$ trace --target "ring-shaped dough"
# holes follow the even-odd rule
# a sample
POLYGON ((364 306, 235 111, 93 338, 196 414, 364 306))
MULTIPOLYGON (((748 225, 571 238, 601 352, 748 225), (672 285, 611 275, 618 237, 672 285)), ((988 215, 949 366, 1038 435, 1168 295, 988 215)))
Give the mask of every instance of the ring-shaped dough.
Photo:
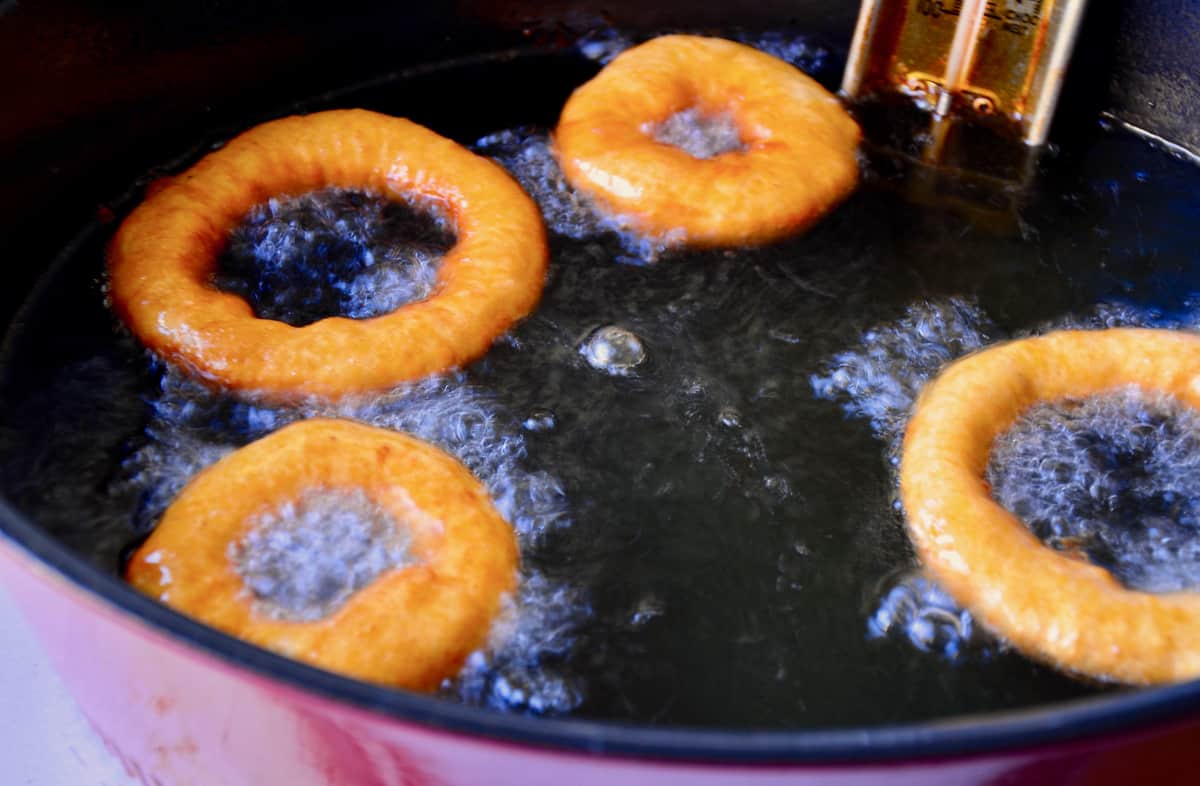
POLYGON ((943 371, 921 394, 906 434, 901 469, 901 490, 910 534, 924 563, 957 600, 1026 653, 1075 672, 1130 683, 1156 683, 1200 677, 1200 592, 1154 593, 1126 589, 1105 569, 1067 556, 1042 544, 1017 518, 994 501, 984 477, 993 441, 1033 404, 1092 395, 1129 385, 1170 394, 1192 407, 1200 407, 1200 335, 1165 330, 1123 328, 1097 331, 1063 331, 998 346, 964 358, 943 371))
POLYGON ((555 147, 562 170, 570 182, 635 231, 660 238, 669 243, 701 247, 762 244, 810 227, 852 191, 858 179, 857 146, 862 133, 836 97, 791 65, 752 48, 726 40, 684 35, 659 37, 622 53, 567 100, 555 132, 555 147), (654 138, 652 129, 676 113, 695 108, 703 115, 731 115, 745 148, 702 160, 654 138))
POLYGON ((108 249, 111 299, 116 312, 149 349, 222 387, 257 392, 279 399, 315 396, 327 399, 380 390, 464 364, 484 354, 495 339, 536 306, 544 284, 548 250, 539 210, 514 180, 497 165, 408 120, 361 110, 339 110, 281 119, 252 128, 157 189, 124 221, 108 249), (328 187, 360 189, 395 198, 431 200, 452 217, 459 240, 442 260, 433 296, 371 319, 328 318, 300 327, 256 317, 244 298, 216 289, 210 281, 229 233, 254 206, 276 196, 300 194, 328 187))
POLYGON ((295 423, 232 453, 197 475, 175 499, 148 540, 138 549, 126 568, 126 579, 138 589, 199 620, 245 640, 310 664, 365 680, 427 692, 458 671, 467 655, 483 644, 504 595, 515 587, 519 555, 513 530, 494 508, 482 484, 458 461, 430 445, 396 432, 346 421, 314 419, 295 423), (274 619, 255 610, 252 596, 235 567, 228 548, 243 537, 253 518, 313 489, 360 490, 409 531, 415 563, 384 572, 324 619, 308 622, 274 619))

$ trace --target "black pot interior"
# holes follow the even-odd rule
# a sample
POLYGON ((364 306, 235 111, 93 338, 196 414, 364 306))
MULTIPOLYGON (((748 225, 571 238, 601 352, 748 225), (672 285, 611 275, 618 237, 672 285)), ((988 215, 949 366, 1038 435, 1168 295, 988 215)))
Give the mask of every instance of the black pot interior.
MULTIPOLYGON (((1200 211, 1200 171, 1121 133, 1101 130, 1095 122, 1101 108, 1128 115, 1095 80, 1078 79, 1067 100, 1076 122, 1060 122, 1031 189, 998 232, 955 211, 905 200, 893 185, 903 174, 878 163, 861 191, 812 234, 763 251, 683 255, 647 268, 614 263, 624 252, 616 237, 582 240, 551 233, 554 270, 541 311, 467 374, 467 385, 486 391, 517 432, 531 412, 550 408, 559 421, 549 434, 525 434, 526 466, 556 473, 573 505, 571 527, 538 540, 525 557, 547 581, 573 586, 588 613, 565 624, 565 642, 529 662, 450 690, 448 699, 519 714, 550 714, 688 728, 808 730, 883 726, 1086 701, 1076 719, 1116 718, 1122 702, 1176 712, 1188 699, 1180 690, 1139 694, 1070 678, 971 633, 868 636, 884 595, 899 586, 913 558, 892 503, 889 434, 814 394, 814 383, 838 352, 859 349, 871 327, 902 324, 914 303, 932 304, 928 319, 960 315, 985 343, 1062 321, 1095 319, 1098 305, 1134 310, 1148 322, 1183 320, 1200 285, 1189 220, 1200 211), (647 342, 651 363, 636 382, 600 378, 577 359, 576 342, 599 324, 627 325, 647 342), (550 685, 571 695, 531 700, 550 685)), ((84 6, 51 3, 12 9, 0 19, 0 36, 38 32, 64 65, 26 81, 7 77, 19 103, 33 107, 0 140, 9 176, 0 194, 8 219, 0 231, 13 274, 0 306, 10 328, 0 371, 0 479, 8 500, 66 548, 53 561, 82 560, 110 576, 147 524, 147 486, 128 483, 129 461, 171 391, 103 305, 103 245, 152 177, 185 164, 240 129, 280 114, 354 105, 406 116, 466 145, 503 129, 547 130, 570 92, 600 67, 572 46, 579 36, 617 23, 632 34, 681 28, 730 34, 801 33, 820 57, 807 61, 817 78, 835 89, 854 13, 840 3, 626 7, 465 5, 391 11, 364 4, 332 23, 303 4, 208 4, 156 16, 122 7, 97 15, 84 6), (68 37, 65 17, 93 35, 68 37)), ((194 413, 166 421, 238 444, 258 435, 238 403, 207 398, 194 413)), ((1086 61, 1133 69, 1116 36, 1113 46, 1083 52, 1086 61)), ((1127 17, 1112 10, 1090 17, 1085 34, 1123 24, 1127 17)), ((363 687, 322 676, 321 688, 361 700, 363 687)), ((129 606, 128 595, 76 565, 104 593, 129 606)), ((408 698, 375 693, 369 703, 406 710, 408 698)), ((214 643, 240 660, 248 648, 214 643)), ((194 639, 194 626, 167 622, 194 639)), ((1167 128, 1179 117, 1154 116, 1167 128)))

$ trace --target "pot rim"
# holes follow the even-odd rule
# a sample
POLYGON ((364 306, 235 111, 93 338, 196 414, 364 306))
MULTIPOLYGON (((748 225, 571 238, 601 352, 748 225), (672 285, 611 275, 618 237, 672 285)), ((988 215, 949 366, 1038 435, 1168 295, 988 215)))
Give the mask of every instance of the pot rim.
POLYGON ((423 725, 436 730, 494 741, 570 752, 638 759, 746 764, 825 764, 964 756, 1060 744, 1120 731, 1165 723, 1200 713, 1200 680, 996 713, 955 716, 938 720, 889 725, 793 731, 650 726, 610 721, 519 716, 370 684, 318 669, 259 648, 191 619, 146 596, 72 552, 0 497, 0 532, 25 558, 31 558, 79 590, 168 638, 263 678, 383 717, 423 725))

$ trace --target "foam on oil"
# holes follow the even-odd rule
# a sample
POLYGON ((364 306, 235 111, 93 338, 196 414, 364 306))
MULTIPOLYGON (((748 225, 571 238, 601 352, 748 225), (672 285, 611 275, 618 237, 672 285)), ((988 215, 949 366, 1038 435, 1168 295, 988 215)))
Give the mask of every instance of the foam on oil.
POLYGON ((1103 566, 1128 587, 1154 593, 1200 589, 1200 412, 1167 395, 1128 388, 1088 398, 1035 405, 995 441, 986 475, 997 501, 1021 519, 1041 540, 1052 547, 1103 566))
POLYGON ((332 315, 362 319, 389 313, 402 305, 424 299, 433 292, 440 260, 454 243, 453 224, 430 204, 399 202, 357 190, 331 188, 292 197, 275 197, 253 208, 243 222, 233 230, 213 281, 218 288, 240 295, 250 303, 258 317, 301 326, 332 315))
MULTIPOLYGON (((123 483, 139 501, 135 520, 147 532, 178 493, 196 473, 224 455, 291 422, 310 417, 345 418, 414 435, 456 456, 485 484, 500 513, 514 526, 526 562, 519 588, 510 599, 486 649, 474 655, 457 679, 446 682, 443 693, 515 711, 564 713, 574 707, 581 693, 571 677, 540 666, 552 662, 573 642, 572 631, 586 619, 586 605, 577 587, 565 580, 550 581, 531 564, 547 535, 570 526, 570 511, 563 488, 553 475, 526 467, 524 438, 495 398, 458 375, 436 378, 364 401, 330 405, 313 403, 295 408, 278 408, 216 394, 171 368, 163 368, 158 393, 148 401, 153 415, 146 429, 147 439, 125 462, 123 483), (520 702, 504 686, 518 682, 527 686, 520 702)), ((322 492, 266 514, 248 538, 231 552, 251 587, 277 616, 306 619, 322 616, 386 568, 404 564, 406 554, 401 522, 381 522, 369 504, 333 498, 322 492), (349 541, 331 539, 338 533, 351 536, 349 541), (312 561, 315 549, 323 553, 312 561)))
POLYGON ((411 537, 404 522, 398 522, 360 489, 346 490, 315 488, 306 490, 300 497, 259 513, 248 524, 248 530, 242 538, 229 544, 228 556, 252 597, 256 612, 277 620, 312 621, 327 617, 346 603, 357 592, 387 571, 416 564, 408 550, 411 537))
POLYGON ((651 125, 644 131, 657 141, 678 148, 694 158, 704 160, 728 153, 746 150, 735 120, 728 113, 706 114, 693 107, 673 114, 661 123, 651 125))

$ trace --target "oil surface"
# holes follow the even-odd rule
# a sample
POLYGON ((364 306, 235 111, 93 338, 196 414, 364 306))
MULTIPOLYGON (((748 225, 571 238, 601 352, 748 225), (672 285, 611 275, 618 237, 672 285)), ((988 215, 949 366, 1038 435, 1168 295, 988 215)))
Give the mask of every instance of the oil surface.
MULTIPOLYGON (((226 452, 297 417, 332 413, 414 433, 454 453, 482 478, 521 536, 523 585, 490 645, 444 691, 446 698, 527 713, 560 713, 694 726, 799 728, 898 722, 1031 705, 1098 690, 1035 664, 991 639, 915 570, 894 494, 895 441, 919 386, 954 356, 1000 339, 1064 324, 1190 324, 1200 273, 1193 232, 1200 206, 1200 173, 1129 138, 1097 129, 1045 157, 1009 233, 987 231, 950 208, 905 201, 893 176, 869 173, 858 193, 809 234, 765 249, 700 252, 665 251, 619 235, 564 183, 549 152, 546 132, 566 94, 598 66, 564 53, 546 59, 435 71, 350 92, 304 109, 357 105, 414 118, 501 161, 540 203, 551 234, 552 263, 541 307, 480 361, 462 372, 338 410, 280 410, 215 395, 151 363, 103 306, 103 245, 112 228, 93 228, 38 294, 10 336, 0 396, 0 482, 8 498, 81 554, 110 570, 192 474, 226 452), (476 108, 510 95, 496 116, 445 108, 447 93, 476 108)), ((836 57, 806 39, 775 35, 759 41, 830 83, 837 78, 836 57)), ((586 42, 585 53, 599 60, 622 44, 612 37, 586 42)))

